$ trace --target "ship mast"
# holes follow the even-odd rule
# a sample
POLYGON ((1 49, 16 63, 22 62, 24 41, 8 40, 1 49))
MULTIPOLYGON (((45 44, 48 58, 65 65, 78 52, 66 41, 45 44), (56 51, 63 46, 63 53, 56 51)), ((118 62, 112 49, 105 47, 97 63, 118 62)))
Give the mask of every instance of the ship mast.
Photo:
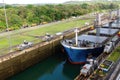
MULTIPOLYGON (((5 3, 4 0, 3 1, 4 6, 3 4, 5 18, 6 23, 6 27, 9 34, 9 29, 8 20, 7 16, 5 3)), ((8 36, 9 47, 9 51, 12 52, 12 48, 10 38, 11 40, 10 33, 8 36)))
MULTIPOLYGON (((109 35, 111 32, 112 21, 110 21, 109 24, 109 35)), ((112 11, 110 11, 109 14, 109 20, 112 20, 113 16, 112 15, 112 11)))
POLYGON ((120 14, 120 9, 117 10, 117 15, 118 19, 117 20, 117 24, 119 24, 120 14))
POLYGON ((73 31, 75 32, 75 37, 76 47, 78 44, 78 34, 79 30, 77 28, 73 31))
POLYGON ((98 13, 96 16, 96 20, 95 24, 96 30, 96 43, 100 42, 99 41, 100 32, 100 28, 102 23, 101 22, 101 14, 98 13))

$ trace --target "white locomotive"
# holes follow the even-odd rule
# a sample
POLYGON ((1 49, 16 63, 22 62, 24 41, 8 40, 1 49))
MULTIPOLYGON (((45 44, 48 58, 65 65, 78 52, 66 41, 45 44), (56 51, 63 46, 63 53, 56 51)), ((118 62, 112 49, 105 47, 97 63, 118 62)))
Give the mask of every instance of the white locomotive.
POLYGON ((33 43, 31 42, 27 42, 25 39, 24 42, 17 47, 18 50, 24 50, 25 49, 33 46, 33 43))
POLYGON ((85 77, 88 76, 93 72, 97 65, 97 61, 92 59, 88 59, 86 60, 90 63, 85 64, 80 71, 80 75, 84 75, 85 77))

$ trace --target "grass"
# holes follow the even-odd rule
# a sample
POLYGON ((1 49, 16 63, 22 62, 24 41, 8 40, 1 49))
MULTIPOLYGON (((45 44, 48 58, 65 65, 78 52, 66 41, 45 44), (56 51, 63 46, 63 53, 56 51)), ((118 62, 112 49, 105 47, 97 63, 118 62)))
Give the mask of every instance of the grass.
POLYGON ((116 62, 120 57, 120 46, 116 49, 115 50, 108 58, 108 60, 116 62))
POLYGON ((86 22, 90 22, 91 19, 84 20, 76 19, 74 20, 70 20, 64 21, 54 24, 43 27, 42 26, 39 28, 33 30, 29 30, 24 32, 19 31, 21 32, 16 32, 18 33, 10 36, 10 41, 8 40, 9 38, 8 39, 8 34, 3 36, 0 36, 0 50, 9 48, 10 44, 13 46, 15 46, 22 43, 24 39, 25 40, 30 41, 34 41, 34 43, 41 41, 41 40, 38 39, 37 41, 35 37, 32 37, 35 36, 40 36, 45 35, 45 33, 55 34, 55 33, 64 31, 75 27, 82 27, 85 23, 86 22), (30 35, 34 35, 32 36, 30 36, 30 35))
POLYGON ((84 22, 88 22, 91 20, 75 20, 75 21, 61 22, 63 23, 53 25, 51 26, 47 26, 44 28, 40 28, 36 30, 31 31, 24 34, 35 35, 44 35, 46 33, 54 34, 58 32, 60 32, 73 28, 77 26, 77 27, 81 27, 86 23, 84 22))
POLYGON ((9 43, 13 44, 11 45, 14 46, 23 42, 23 40, 25 40, 30 41, 31 39, 31 41, 35 39, 32 37, 27 36, 23 36, 19 34, 20 35, 15 35, 10 37, 11 40, 9 41, 7 37, 5 38, 0 39, 0 49, 5 48, 7 48, 9 45, 9 43))

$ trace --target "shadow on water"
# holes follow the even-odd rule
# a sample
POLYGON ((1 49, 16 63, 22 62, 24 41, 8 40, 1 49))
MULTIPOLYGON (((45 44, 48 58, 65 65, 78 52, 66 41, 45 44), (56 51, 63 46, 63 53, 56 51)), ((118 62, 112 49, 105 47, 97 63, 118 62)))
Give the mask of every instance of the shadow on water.
POLYGON ((66 62, 62 65, 64 65, 63 70, 63 74, 69 77, 69 78, 73 79, 79 74, 80 70, 83 65, 77 64, 77 65, 69 63, 66 59, 66 62))
POLYGON ((63 53, 59 53, 54 55, 53 55, 43 61, 42 61, 39 63, 31 67, 20 73, 15 75, 8 79, 6 80, 73 80, 79 73, 79 72, 81 65, 73 65, 69 63, 66 59, 66 57, 63 53))

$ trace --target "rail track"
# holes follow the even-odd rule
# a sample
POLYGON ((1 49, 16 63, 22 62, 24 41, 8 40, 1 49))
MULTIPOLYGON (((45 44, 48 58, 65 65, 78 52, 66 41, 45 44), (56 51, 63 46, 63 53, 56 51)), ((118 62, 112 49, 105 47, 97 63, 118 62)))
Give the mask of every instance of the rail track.
POLYGON ((74 80, 87 80, 88 78, 88 76, 81 75, 75 78, 77 79, 74 80))
MULTIPOLYGON (((93 74, 94 76, 94 80, 104 80, 100 77, 102 76, 96 75, 95 76, 94 71, 98 69, 97 68, 95 69, 94 70, 91 74, 86 76, 86 77, 83 75, 79 74, 74 80, 89 80, 89 79, 93 74)), ((96 60, 98 61, 98 65, 100 65, 100 63, 104 61, 114 50, 118 45, 119 47, 120 42, 118 42, 118 43, 114 49, 113 49, 111 53, 107 54, 108 53, 102 53, 99 57, 98 56, 96 60)))

